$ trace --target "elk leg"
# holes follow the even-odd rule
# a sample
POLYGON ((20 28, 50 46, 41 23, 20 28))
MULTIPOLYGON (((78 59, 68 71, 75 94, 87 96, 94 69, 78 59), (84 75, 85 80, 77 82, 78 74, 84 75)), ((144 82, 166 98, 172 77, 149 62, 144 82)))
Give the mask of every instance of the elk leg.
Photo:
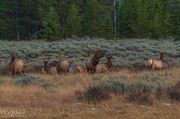
POLYGON ((155 68, 155 65, 152 65, 152 69, 155 70, 156 66, 155 68))
POLYGON ((12 73, 13 77, 15 75, 15 71, 13 69, 12 73))
POLYGON ((90 74, 90 72, 91 72, 89 68, 87 68, 87 73, 90 74))

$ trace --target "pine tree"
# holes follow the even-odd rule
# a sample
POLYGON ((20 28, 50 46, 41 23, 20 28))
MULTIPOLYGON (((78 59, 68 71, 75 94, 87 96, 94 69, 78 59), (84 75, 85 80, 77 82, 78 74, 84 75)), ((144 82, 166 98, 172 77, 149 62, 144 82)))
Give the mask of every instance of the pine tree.
POLYGON ((59 21, 59 17, 58 15, 53 7, 50 7, 49 11, 43 19, 42 22, 43 28, 44 26, 45 32, 44 37, 48 40, 59 40, 57 39, 62 38, 62 34, 60 30, 60 25, 58 19, 59 21))
POLYGON ((99 6, 99 2, 96 0, 89 0, 86 5, 85 8, 83 20, 84 24, 85 35, 90 35, 88 36, 94 37, 99 36, 100 21, 99 6))
POLYGON ((108 0, 103 0, 105 1, 101 1, 100 4, 100 20, 99 35, 100 37, 104 37, 108 39, 113 38, 114 34, 115 36, 114 32, 116 32, 113 30, 117 28, 114 28, 114 21, 112 21, 116 18, 113 18, 114 16, 113 17, 114 9, 112 5, 114 4, 112 2, 108 0))
POLYGON ((82 36, 81 21, 81 16, 78 15, 79 10, 78 6, 74 3, 72 3, 71 8, 69 11, 67 21, 68 32, 68 36, 74 35, 77 36, 82 36))
POLYGON ((5 38, 6 33, 8 29, 7 28, 8 24, 7 23, 6 17, 5 16, 7 8, 7 5, 5 0, 1 0, 0 3, 0 27, 1 25, 0 30, 0 38, 5 38))
POLYGON ((180 40, 180 13, 179 15, 180 11, 180 1, 178 0, 169 0, 169 4, 170 14, 169 13, 170 17, 170 29, 169 27, 172 36, 176 38, 178 40, 180 40))
POLYGON ((135 27, 136 27, 136 28, 137 37, 141 37, 139 38, 143 37, 147 37, 148 35, 148 14, 146 0, 136 0, 137 2, 137 23, 135 27))

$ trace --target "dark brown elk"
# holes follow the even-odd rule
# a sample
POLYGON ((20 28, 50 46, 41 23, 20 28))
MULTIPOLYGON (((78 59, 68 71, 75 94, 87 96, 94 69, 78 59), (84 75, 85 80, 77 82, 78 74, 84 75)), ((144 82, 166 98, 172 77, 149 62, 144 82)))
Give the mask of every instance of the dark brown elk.
POLYGON ((148 62, 149 67, 153 69, 153 70, 158 69, 162 69, 163 67, 164 58, 164 54, 162 53, 160 53, 160 58, 158 59, 149 59, 148 62))
POLYGON ((56 68, 57 62, 54 61, 49 63, 48 65, 48 61, 44 60, 44 65, 42 71, 42 72, 47 73, 52 75, 57 74, 57 69, 56 68))
POLYGON ((159 60, 164 61, 164 53, 160 52, 160 56, 159 60))
POLYGON ((92 54, 86 59, 85 64, 87 71, 87 73, 92 73, 90 74, 95 73, 97 64, 99 63, 100 59, 104 56, 105 52, 105 50, 100 49, 96 51, 88 46, 87 42, 86 45, 89 49, 94 51, 94 53, 92 54))
POLYGON ((96 73, 104 73, 110 71, 110 70, 112 67, 112 57, 114 56, 110 55, 105 57, 107 58, 107 62, 103 64, 98 64, 96 67, 96 73))
POLYGON ((24 73, 25 63, 23 60, 19 59, 18 60, 15 52, 14 52, 12 53, 11 54, 11 60, 9 64, 9 72, 11 72, 14 76, 16 73, 23 74, 24 73))
POLYGON ((73 62, 68 60, 65 60, 61 61, 57 61, 57 67, 56 65, 58 74, 61 73, 68 73, 69 68, 72 63, 73 62))

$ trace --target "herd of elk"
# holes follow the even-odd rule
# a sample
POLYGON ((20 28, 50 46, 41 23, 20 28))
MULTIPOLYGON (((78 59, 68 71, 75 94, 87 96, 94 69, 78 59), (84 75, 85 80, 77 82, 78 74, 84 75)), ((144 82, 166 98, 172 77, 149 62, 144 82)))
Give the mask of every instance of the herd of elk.
MULTIPOLYGON (((112 65, 112 57, 113 57, 109 52, 107 56, 106 54, 107 62, 103 64, 101 64, 99 63, 101 58, 105 56, 106 52, 106 50, 101 49, 95 50, 89 47, 86 41, 86 46, 93 52, 85 61, 85 65, 87 73, 93 74, 94 73, 103 73, 111 71, 112 65)), ((66 59, 66 60, 59 61, 55 61, 49 62, 46 60, 44 60, 44 64, 42 70, 42 72, 54 75, 54 74, 69 73, 81 73, 85 72, 84 68, 82 66, 78 65, 72 66, 73 62, 66 59)), ((17 53, 13 52, 11 54, 11 59, 9 65, 9 73, 11 73, 14 75, 18 73, 23 75, 25 67, 25 62, 22 60, 17 58, 16 54, 17 53)), ((160 53, 160 58, 158 59, 149 59, 148 62, 148 66, 152 69, 154 70, 163 68, 164 57, 164 53, 160 53)))
POLYGON ((72 61, 67 60, 59 61, 55 61, 55 60, 49 63, 47 62, 49 61, 44 60, 44 65, 42 71, 42 72, 50 74, 57 74, 64 73, 68 73, 69 68, 72 63, 72 61))

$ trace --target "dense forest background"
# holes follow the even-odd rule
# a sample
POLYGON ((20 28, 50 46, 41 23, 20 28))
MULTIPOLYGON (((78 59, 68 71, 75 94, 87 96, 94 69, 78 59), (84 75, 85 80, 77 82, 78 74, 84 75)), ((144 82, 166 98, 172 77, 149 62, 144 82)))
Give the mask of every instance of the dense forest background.
POLYGON ((50 40, 48 41, 58 40, 71 37, 82 37, 86 36, 107 38, 108 39, 116 37, 131 38, 156 38, 156 39, 172 37, 176 39, 180 39, 180 0, 0 0, 0 39, 11 40, 22 40, 41 39, 50 40))

